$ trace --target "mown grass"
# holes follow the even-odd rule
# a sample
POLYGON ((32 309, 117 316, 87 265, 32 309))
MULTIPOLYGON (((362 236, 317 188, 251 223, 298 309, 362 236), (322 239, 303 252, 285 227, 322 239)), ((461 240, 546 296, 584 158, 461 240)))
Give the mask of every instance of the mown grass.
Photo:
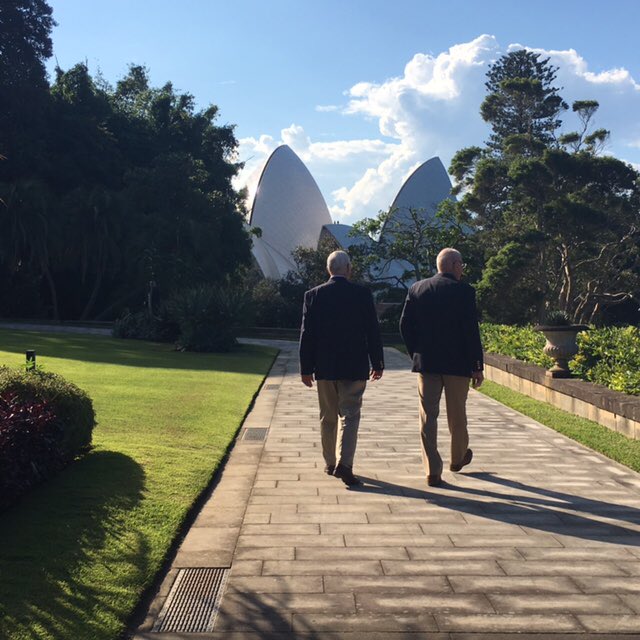
POLYGON ((566 436, 636 471, 640 471, 640 441, 630 439, 595 422, 574 415, 561 410, 545 402, 539 401, 500 385, 486 380, 478 390, 503 404, 524 414, 566 436))
POLYGON ((75 382, 92 396, 98 420, 92 451, 0 515, 0 638, 11 640, 40 638, 100 640, 118 638, 144 590, 151 584, 191 505, 210 481, 275 355, 274 350, 246 345, 229 354, 174 353, 169 346, 92 336, 51 334, 0 330, 0 364, 21 365, 27 348, 37 350, 39 364, 75 382))

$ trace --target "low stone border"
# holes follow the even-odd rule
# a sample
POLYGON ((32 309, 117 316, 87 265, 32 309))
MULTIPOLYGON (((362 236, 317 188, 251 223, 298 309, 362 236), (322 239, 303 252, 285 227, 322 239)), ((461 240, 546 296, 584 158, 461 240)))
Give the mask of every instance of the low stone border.
POLYGON ((603 386, 580 380, 551 378, 545 375, 545 370, 541 367, 498 354, 485 353, 485 377, 489 380, 510 388, 535 399, 547 402, 563 410, 596 422, 610 429, 621 433, 630 438, 640 439, 640 398, 611 390, 603 386))

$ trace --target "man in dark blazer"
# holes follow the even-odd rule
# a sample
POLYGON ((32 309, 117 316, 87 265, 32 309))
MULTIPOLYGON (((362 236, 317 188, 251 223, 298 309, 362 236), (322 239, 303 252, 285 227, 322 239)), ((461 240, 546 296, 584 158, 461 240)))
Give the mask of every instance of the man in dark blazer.
POLYGON ((350 282, 351 266, 348 254, 343 251, 335 251, 327 258, 327 269, 331 278, 327 282, 305 293, 299 351, 301 379, 306 386, 313 387, 314 376, 317 383, 320 413, 322 450, 327 474, 334 475, 350 486, 360 483, 352 472, 363 395, 367 379, 377 380, 381 378, 384 367, 382 342, 372 295, 368 288, 350 282))
POLYGON ((461 281, 464 266, 460 252, 451 248, 445 248, 437 256, 437 275, 412 284, 406 299, 400 322, 400 330, 408 352, 413 361, 412 371, 419 373, 418 388, 420 403, 420 421, 422 452, 429 486, 440 486, 443 463, 437 447, 437 421, 441 396, 444 388, 451 441, 450 470, 457 472, 471 462, 473 454, 470 448, 467 428, 466 403, 470 379, 476 388, 483 382, 483 353, 479 330, 474 288, 461 281))

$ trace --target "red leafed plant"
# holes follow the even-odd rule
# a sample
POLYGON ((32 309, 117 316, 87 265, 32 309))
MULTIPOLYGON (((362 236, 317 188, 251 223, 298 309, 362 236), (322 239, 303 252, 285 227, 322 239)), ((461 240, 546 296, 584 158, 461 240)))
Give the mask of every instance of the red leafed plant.
POLYGON ((63 465, 63 458, 60 445, 62 437, 62 431, 55 414, 48 401, 21 398, 14 392, 0 393, 0 508, 7 506, 19 496, 63 465))

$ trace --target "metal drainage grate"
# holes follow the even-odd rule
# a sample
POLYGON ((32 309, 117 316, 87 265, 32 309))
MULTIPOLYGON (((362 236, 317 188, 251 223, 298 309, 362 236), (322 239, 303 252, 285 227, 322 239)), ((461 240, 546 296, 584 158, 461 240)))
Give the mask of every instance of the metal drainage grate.
POLYGON ((153 628, 153 632, 175 632, 196 633, 209 632, 213 630, 229 568, 191 568, 189 569, 180 569, 168 596, 153 628))
POLYGON ((273 390, 278 389, 280 385, 278 384, 266 384, 264 387, 265 390, 273 390))
POLYGON ((268 428, 245 428, 243 436, 243 440, 256 441, 264 441, 268 432, 268 428))

